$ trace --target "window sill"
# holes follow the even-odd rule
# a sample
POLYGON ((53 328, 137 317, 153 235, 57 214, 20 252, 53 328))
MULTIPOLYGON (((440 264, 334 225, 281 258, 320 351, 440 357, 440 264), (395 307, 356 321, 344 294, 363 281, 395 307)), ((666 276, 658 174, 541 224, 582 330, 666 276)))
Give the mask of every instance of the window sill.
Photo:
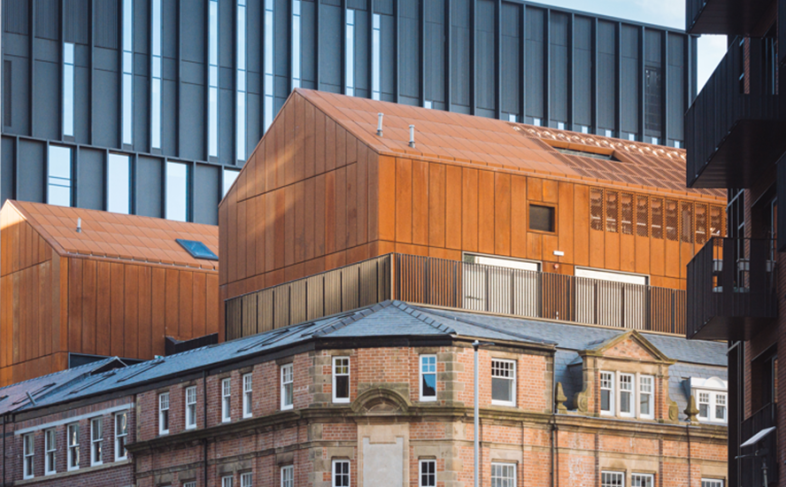
POLYGON ((43 477, 35 477, 22 480, 15 483, 15 486, 30 485, 40 481, 45 478, 47 481, 64 478, 69 478, 81 474, 94 472, 117 467, 132 465, 132 462, 129 458, 120 462, 115 462, 103 464, 61 472, 43 477))
POLYGON ((492 400, 491 405, 494 406, 512 407, 515 408, 516 404, 511 402, 507 402, 499 401, 492 400))

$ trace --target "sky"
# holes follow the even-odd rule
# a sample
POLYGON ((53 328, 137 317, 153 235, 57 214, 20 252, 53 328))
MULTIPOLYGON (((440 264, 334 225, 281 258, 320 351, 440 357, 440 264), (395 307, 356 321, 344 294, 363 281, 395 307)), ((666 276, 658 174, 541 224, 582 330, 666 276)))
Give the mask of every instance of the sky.
MULTIPOLYGON (((685 29, 685 0, 532 0, 538 3, 588 12, 679 29, 685 29)), ((697 93, 702 87, 726 52, 726 36, 701 36, 698 41, 698 58, 697 93)))

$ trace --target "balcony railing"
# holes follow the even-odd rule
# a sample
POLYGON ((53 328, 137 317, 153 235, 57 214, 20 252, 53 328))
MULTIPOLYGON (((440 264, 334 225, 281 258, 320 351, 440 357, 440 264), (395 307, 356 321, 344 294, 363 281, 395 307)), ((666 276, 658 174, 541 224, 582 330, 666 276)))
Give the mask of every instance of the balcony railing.
POLYGON ((687 268, 687 291, 688 295, 687 316, 688 338, 723 340, 749 340, 763 327, 777 319, 777 272, 774 241, 769 239, 740 239, 713 237, 690 261, 687 268))
POLYGON ((764 168, 774 164, 786 148, 786 138, 780 136, 785 125, 776 87, 777 83, 776 68, 777 64, 776 43, 772 38, 748 39, 743 43, 737 38, 731 42, 727 53, 685 115, 686 146, 687 152, 686 180, 689 187, 718 188, 748 188, 764 168), (749 68, 744 67, 744 50, 750 48, 749 68))
POLYGON ((750 34, 752 30, 760 20, 772 0, 686 0, 686 31, 691 34, 710 34, 741 35, 750 34))
POLYGON ((398 299, 410 302, 528 318, 543 318, 614 327, 657 331, 679 334, 685 334, 685 291, 640 285, 409 255, 390 254, 230 299, 226 301, 226 338, 233 339, 358 308, 390 299, 398 299))
MULTIPOLYGON (((779 467, 777 443, 777 429, 764 438, 758 445, 758 450, 756 445, 747 447, 742 450, 738 463, 738 468, 741 475, 741 485, 748 486, 763 486, 763 476, 762 463, 766 460, 768 480, 770 484, 777 484, 779 467)), ((740 439, 743 443, 759 432, 767 428, 777 426, 777 403, 770 403, 763 407, 746 420, 742 422, 740 439)))

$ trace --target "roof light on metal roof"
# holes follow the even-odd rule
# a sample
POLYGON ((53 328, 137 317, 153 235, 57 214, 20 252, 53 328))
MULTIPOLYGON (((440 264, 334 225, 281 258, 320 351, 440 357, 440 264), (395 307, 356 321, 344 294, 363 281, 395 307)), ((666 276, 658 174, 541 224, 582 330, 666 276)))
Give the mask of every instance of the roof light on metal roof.
POLYGON ((218 256, 209 249, 203 242, 180 239, 175 240, 193 257, 197 259, 214 260, 218 260, 218 256))
POLYGON ((379 114, 378 112, 378 119, 377 136, 382 137, 383 135, 383 118, 384 114, 380 112, 379 114))

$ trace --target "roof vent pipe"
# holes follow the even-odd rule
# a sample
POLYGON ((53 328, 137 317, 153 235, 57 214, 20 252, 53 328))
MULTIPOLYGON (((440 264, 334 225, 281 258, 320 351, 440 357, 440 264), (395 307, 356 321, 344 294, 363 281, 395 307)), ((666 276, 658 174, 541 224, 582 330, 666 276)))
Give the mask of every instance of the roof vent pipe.
POLYGON ((415 148, 415 142, 414 138, 415 132, 415 126, 413 125, 409 125, 409 145, 411 148, 415 148))
POLYGON ((379 112, 381 113, 378 113, 378 119, 377 136, 382 137, 383 135, 383 113, 379 112))
POLYGON ((76 229, 77 233, 81 233, 82 232, 81 223, 81 218, 78 218, 77 221, 77 227, 76 229))

